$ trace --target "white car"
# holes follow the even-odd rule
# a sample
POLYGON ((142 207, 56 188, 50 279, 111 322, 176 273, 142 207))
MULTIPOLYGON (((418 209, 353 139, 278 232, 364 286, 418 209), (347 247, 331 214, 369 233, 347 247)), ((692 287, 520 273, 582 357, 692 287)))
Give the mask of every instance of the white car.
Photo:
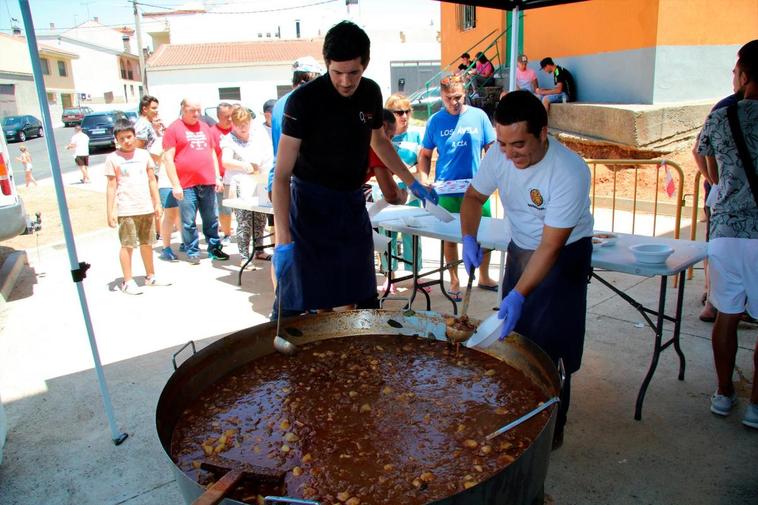
POLYGON ((0 240, 5 240, 26 232, 29 224, 29 220, 22 201, 16 190, 16 186, 11 163, 11 158, 8 151, 4 135, 0 135, 0 240))

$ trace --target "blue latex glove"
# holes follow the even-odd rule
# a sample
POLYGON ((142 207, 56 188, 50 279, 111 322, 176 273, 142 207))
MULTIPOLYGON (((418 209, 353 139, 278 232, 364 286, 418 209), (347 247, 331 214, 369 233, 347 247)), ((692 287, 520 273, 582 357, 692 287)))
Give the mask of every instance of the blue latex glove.
POLYGON ((466 271, 466 272, 470 272, 474 269, 480 266, 483 259, 484 252, 474 237, 470 235, 465 235, 463 238, 463 259, 466 271))
POLYGON ((501 303, 497 318, 504 319, 499 339, 501 342, 503 340, 512 332, 520 318, 525 297, 513 288, 501 303))
POLYGON ((414 196, 423 202, 424 201, 428 200, 435 204, 437 204, 439 200, 439 196, 433 188, 428 188, 422 185, 418 180, 414 180, 414 181, 409 188, 414 196))
POLYGON ((286 275, 291 268, 294 261, 294 241, 286 244, 282 244, 275 246, 272 261, 273 266, 275 273, 276 279, 281 280, 282 276, 286 275))

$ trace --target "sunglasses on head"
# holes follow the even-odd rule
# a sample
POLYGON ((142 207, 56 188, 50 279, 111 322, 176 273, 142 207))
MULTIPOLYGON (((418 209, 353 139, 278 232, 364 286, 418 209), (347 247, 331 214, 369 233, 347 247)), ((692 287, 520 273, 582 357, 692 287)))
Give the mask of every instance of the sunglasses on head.
POLYGON ((393 110, 392 112, 397 115, 401 116, 402 115, 410 115, 412 111, 410 110, 393 110))

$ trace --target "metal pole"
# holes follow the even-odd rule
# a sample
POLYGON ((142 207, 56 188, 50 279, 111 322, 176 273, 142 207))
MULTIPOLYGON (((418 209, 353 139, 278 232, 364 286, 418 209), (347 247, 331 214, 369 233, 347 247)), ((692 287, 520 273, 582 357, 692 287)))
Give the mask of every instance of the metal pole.
POLYGON ((142 39, 142 33, 140 19, 141 18, 136 0, 132 0, 135 20, 135 24, 137 39, 139 62, 141 79, 143 86, 143 95, 149 94, 148 89, 144 55, 142 39))
POLYGON ((518 53, 519 25, 519 20, 520 10, 518 6, 515 6, 511 12, 511 39, 509 85, 509 91, 514 91, 516 88, 516 74, 518 53))
POLYGON ((28 0, 19 0, 20 9, 22 14, 37 96, 39 101, 43 124, 46 133, 45 138, 51 166, 58 206, 73 278, 76 285, 84 320, 95 365, 96 372, 113 441, 118 446, 129 436, 125 433, 119 432, 115 422, 112 405, 106 381, 100 359, 82 280, 86 277, 86 271, 89 267, 88 263, 78 261, 74 238, 62 179, 59 160, 55 142, 54 134, 38 52, 36 36, 28 0))

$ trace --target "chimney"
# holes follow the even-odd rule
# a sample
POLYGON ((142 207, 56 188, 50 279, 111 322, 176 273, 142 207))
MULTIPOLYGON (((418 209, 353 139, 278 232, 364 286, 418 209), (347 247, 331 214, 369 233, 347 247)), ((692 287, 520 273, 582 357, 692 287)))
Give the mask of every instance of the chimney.
POLYGON ((99 18, 98 16, 94 16, 93 20, 96 22, 99 22, 99 18))
POLYGON ((55 25, 54 22, 50 22, 49 25, 50 25, 50 29, 53 30, 55 29, 55 25))
POLYGON ((129 53, 130 51, 130 38, 128 35, 124 34, 122 37, 124 52, 129 53))
POLYGON ((15 25, 12 28, 12 35, 15 37, 21 37, 21 30, 19 26, 15 25))

